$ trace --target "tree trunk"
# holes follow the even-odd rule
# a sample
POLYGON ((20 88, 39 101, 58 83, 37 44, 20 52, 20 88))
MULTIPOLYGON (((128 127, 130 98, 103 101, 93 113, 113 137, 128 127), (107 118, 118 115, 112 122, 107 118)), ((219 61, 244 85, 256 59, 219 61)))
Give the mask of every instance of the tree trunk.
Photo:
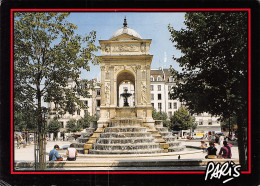
POLYGON ((37 88, 39 90, 37 90, 38 110, 38 129, 39 137, 38 141, 39 151, 39 170, 44 170, 44 140, 44 136, 43 132, 44 134, 43 127, 42 117, 41 102, 41 95, 40 90, 41 89, 37 88))
POLYGON ((247 159, 248 161, 247 146, 248 148, 247 139, 247 125, 246 121, 241 114, 238 114, 237 118, 238 132, 238 141, 239 159, 241 167, 241 170, 247 170, 248 168, 248 164, 247 159))

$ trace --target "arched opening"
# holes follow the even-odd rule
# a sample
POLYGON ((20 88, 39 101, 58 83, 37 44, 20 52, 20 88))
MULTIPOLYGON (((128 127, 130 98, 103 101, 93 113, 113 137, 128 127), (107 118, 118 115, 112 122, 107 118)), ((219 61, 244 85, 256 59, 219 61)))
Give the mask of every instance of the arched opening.
POLYGON ((135 78, 133 74, 129 71, 125 70, 119 73, 117 77, 117 106, 122 107, 124 106, 124 102, 126 98, 129 105, 127 106, 133 107, 135 104, 135 78), (126 92, 130 94, 126 97, 121 94, 125 93, 126 92))

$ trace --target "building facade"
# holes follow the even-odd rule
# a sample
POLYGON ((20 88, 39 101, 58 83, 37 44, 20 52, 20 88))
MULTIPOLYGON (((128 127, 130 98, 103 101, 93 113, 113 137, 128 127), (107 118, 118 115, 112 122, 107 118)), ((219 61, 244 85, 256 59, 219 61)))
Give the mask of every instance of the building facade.
MULTIPOLYGON (((66 129, 67 122, 72 119, 76 119, 77 120, 83 117, 88 114, 92 116, 93 115, 99 115, 100 113, 100 103, 101 97, 100 86, 96 78, 92 80, 88 81, 93 86, 93 90, 91 87, 89 90, 89 96, 87 97, 81 97, 80 95, 80 100, 82 100, 87 108, 85 109, 78 109, 75 113, 71 114, 68 113, 68 112, 63 115, 59 115, 56 111, 55 113, 55 107, 57 107, 58 106, 53 103, 47 103, 48 108, 50 109, 49 116, 49 121, 55 118, 56 116, 61 123, 61 131, 65 131, 66 129)), ((74 82, 71 80, 69 80, 68 83, 68 88, 72 88, 75 86, 75 82, 74 82)), ((81 83, 84 84, 85 82, 85 80, 81 80, 81 83)))
MULTIPOLYGON (((150 77, 151 85, 151 102, 153 107, 158 111, 164 112, 168 114, 169 119, 174 113, 176 111, 182 106, 182 103, 177 99, 174 100, 170 98, 169 93, 170 92, 172 87, 176 86, 176 82, 172 76, 171 77, 171 73, 170 69, 166 69, 161 68, 157 69, 151 69, 151 79, 150 77)), ((195 119, 196 124, 197 122, 197 127, 194 132, 204 133, 212 131, 217 132, 221 132, 221 130, 220 121, 218 121, 218 117, 211 116, 210 114, 206 113, 201 113, 203 114, 194 115, 195 119)))

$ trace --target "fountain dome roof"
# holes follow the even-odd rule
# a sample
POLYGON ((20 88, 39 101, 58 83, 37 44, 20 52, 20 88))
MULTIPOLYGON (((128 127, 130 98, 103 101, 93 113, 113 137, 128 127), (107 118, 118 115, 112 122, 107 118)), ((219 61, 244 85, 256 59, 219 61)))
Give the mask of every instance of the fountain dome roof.
POLYGON ((134 30, 128 27, 124 27, 119 29, 115 32, 114 33, 111 38, 111 39, 118 36, 123 34, 127 34, 141 39, 141 36, 134 30))
POLYGON ((123 34, 127 34, 141 39, 141 36, 134 30, 128 27, 127 28, 127 24, 126 17, 125 17, 123 25, 123 27, 114 32, 114 33, 110 39, 114 38, 115 37, 119 36, 123 34))

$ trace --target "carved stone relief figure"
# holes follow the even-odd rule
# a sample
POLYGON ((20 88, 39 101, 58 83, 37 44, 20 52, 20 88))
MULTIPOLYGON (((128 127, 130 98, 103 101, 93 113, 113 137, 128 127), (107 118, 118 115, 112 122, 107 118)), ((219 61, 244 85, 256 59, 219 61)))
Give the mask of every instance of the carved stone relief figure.
POLYGON ((104 49, 106 53, 107 52, 110 52, 111 48, 110 49, 110 45, 105 45, 104 49))
POLYGON ((142 104, 147 103, 147 102, 146 95, 147 97, 146 91, 147 87, 146 89, 146 83, 142 81, 141 86, 141 102, 142 104))
POLYGON ((127 44, 129 45, 125 44, 120 44, 122 45, 117 45, 113 46, 112 50, 114 51, 112 52, 133 52, 138 51, 138 47, 136 45, 130 44, 131 45, 127 44))
POLYGON ((106 104, 110 104, 110 85, 108 82, 105 87, 105 102, 106 104))
POLYGON ((146 44, 145 43, 141 43, 140 49, 141 47, 141 52, 145 52, 146 50, 146 44))

